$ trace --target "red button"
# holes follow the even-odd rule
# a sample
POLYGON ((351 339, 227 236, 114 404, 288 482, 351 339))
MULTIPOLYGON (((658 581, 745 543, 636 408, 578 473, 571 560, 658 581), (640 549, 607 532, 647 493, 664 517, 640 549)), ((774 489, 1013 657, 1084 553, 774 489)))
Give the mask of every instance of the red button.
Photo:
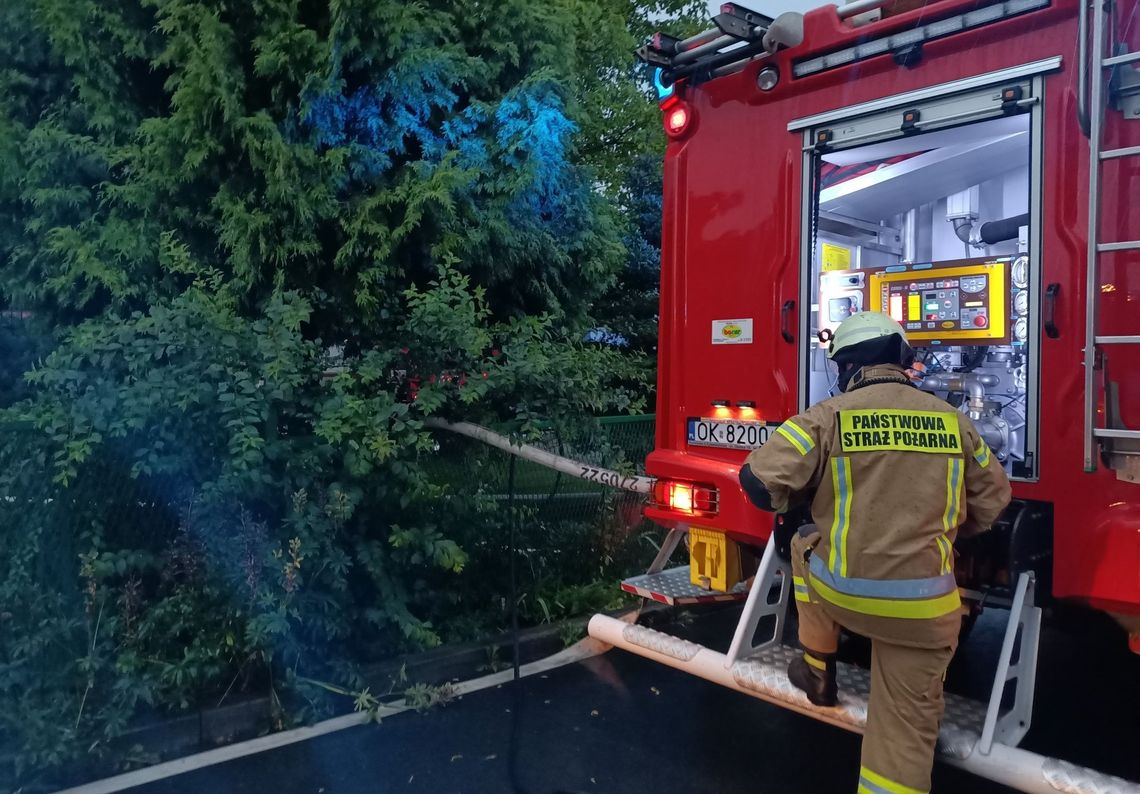
POLYGON ((987 318, 983 315, 977 315, 974 319, 975 326, 980 327, 985 327, 987 324, 987 318))

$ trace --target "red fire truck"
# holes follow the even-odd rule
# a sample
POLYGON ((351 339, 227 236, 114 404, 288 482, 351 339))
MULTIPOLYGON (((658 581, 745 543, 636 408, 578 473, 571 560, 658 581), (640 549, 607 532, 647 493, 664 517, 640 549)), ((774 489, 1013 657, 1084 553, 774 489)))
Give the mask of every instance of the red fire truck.
POLYGON ((598 615, 590 622, 592 636, 683 670, 857 732, 865 721, 866 676, 850 666, 840 674, 844 700, 835 710, 812 707, 783 674, 791 650, 780 643, 791 574, 778 552, 772 517, 750 507, 736 479, 744 457, 784 420, 834 392, 823 344, 839 321, 858 311, 885 311, 903 324, 918 355, 919 384, 969 415, 1011 477, 1014 500, 993 533, 958 550, 957 573, 965 602, 1009 608, 1005 640, 989 703, 949 697, 940 750, 942 759, 1025 791, 1140 791, 1140 786, 1017 749, 1030 721, 1042 604, 1077 605, 1111 614, 1140 654, 1140 324, 1140 17, 1134 0, 863 0, 773 19, 728 2, 712 30, 683 41, 658 33, 638 53, 652 66, 669 143, 666 151, 656 447, 646 462, 655 483, 647 515, 669 531, 650 572, 622 584, 627 591, 673 605, 742 599, 745 605, 729 653, 598 615), (684 540, 691 565, 669 569, 666 562, 684 540))

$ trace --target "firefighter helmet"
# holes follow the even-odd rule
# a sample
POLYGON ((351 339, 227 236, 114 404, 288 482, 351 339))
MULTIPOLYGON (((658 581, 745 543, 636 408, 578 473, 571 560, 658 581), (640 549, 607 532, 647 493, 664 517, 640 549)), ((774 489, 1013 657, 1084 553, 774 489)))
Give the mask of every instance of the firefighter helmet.
POLYGON ((836 329, 830 341, 827 351, 828 359, 835 359, 840 352, 864 343, 898 334, 903 345, 909 347, 905 333, 900 324, 884 313, 865 311, 854 314, 843 321, 836 329))

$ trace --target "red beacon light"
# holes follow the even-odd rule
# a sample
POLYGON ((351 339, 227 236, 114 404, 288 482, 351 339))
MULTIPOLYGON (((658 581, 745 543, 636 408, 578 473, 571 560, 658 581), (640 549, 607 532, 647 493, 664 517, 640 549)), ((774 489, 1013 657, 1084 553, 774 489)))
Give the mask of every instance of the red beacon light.
POLYGON ((677 101, 665 109, 664 122, 665 131, 670 137, 677 138, 685 134, 692 122, 692 112, 689 106, 683 101, 677 101))

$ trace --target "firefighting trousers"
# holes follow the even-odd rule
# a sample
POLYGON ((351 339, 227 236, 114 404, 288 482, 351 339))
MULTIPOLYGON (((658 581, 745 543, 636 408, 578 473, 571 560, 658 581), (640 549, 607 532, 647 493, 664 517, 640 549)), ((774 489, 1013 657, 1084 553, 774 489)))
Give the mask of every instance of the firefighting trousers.
MULTIPOLYGON (((867 722, 862 745, 858 794, 924 794, 930 791, 932 766, 940 722, 944 711, 943 684, 945 673, 955 649, 955 641, 951 640, 941 647, 910 647, 876 638, 872 635, 871 683, 867 722)), ((807 653, 828 654, 836 653, 844 613, 812 594, 806 559, 819 535, 806 537, 796 536, 792 542, 792 561, 799 621, 799 640, 807 653)))

